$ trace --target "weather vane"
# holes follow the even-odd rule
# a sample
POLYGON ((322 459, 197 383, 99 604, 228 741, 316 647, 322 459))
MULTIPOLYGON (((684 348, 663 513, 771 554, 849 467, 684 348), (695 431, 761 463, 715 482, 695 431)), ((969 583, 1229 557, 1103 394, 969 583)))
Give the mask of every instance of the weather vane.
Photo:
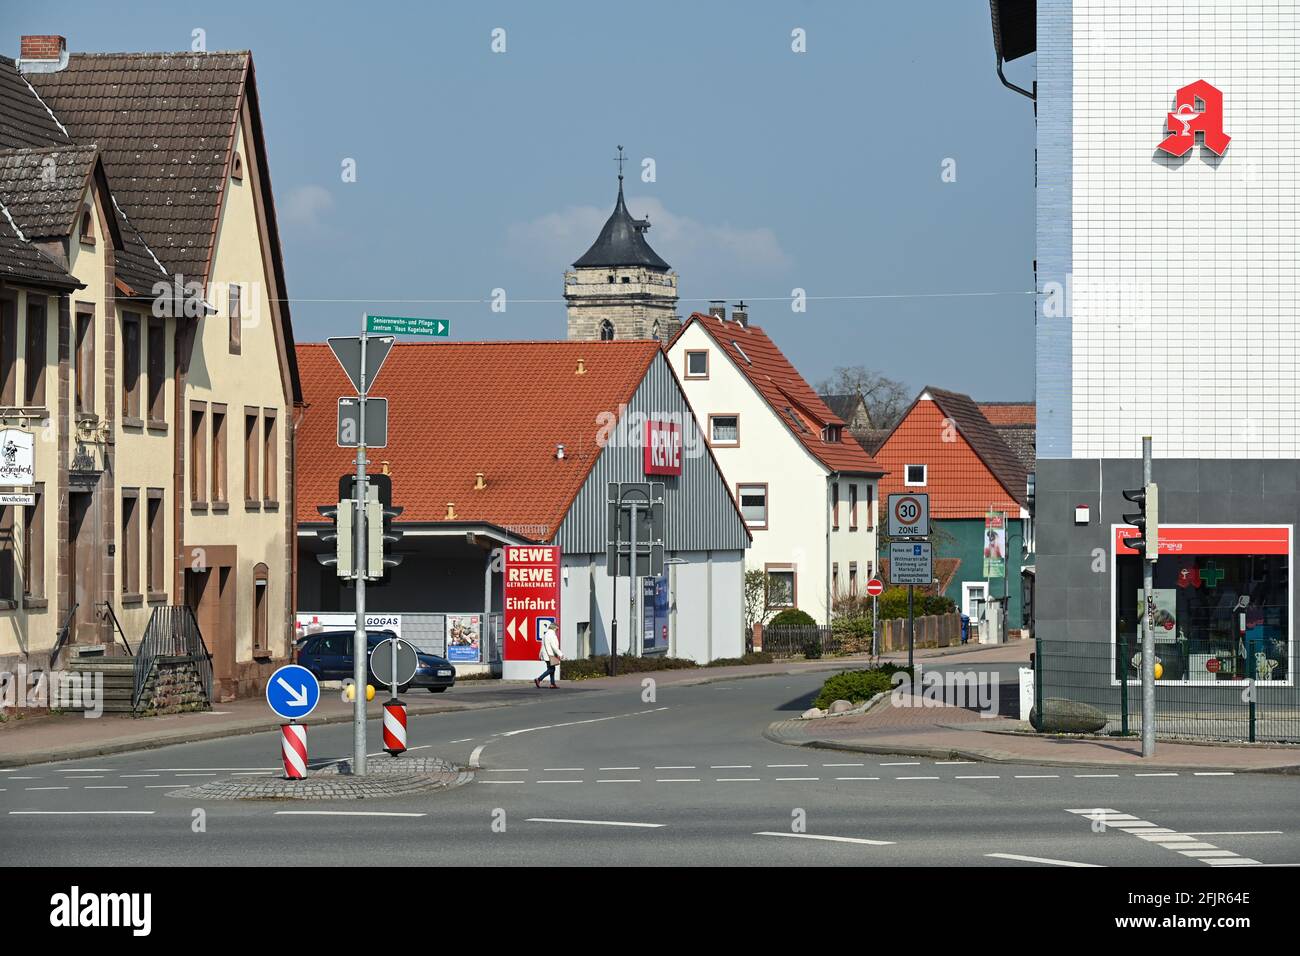
POLYGON ((619 173, 618 177, 621 183, 623 179, 623 165, 626 159, 624 155, 622 146, 618 144, 619 155, 614 159, 618 163, 619 173))

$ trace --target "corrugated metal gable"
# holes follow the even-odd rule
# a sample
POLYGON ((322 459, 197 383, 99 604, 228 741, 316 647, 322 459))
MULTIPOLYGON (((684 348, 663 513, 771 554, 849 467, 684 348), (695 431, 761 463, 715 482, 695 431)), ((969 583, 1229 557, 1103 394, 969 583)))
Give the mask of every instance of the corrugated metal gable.
POLYGON ((568 511, 554 540, 565 553, 594 553, 606 550, 606 507, 608 482, 662 480, 665 484, 665 547, 670 551, 746 549, 751 540, 724 479, 704 443, 704 436, 662 351, 652 360, 646 375, 620 416, 620 422, 647 417, 675 417, 683 423, 685 451, 681 476, 645 476, 640 435, 626 436, 616 427, 568 511), (693 440, 701 452, 695 458, 689 454, 693 440))

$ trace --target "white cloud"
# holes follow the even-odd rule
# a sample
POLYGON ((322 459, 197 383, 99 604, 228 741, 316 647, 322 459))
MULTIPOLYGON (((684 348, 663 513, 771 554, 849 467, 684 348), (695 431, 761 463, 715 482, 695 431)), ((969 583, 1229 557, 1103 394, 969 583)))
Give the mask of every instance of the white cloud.
MULTIPOLYGON (((649 217, 651 225, 647 238, 654 250, 685 278, 706 280, 712 277, 768 275, 788 267, 790 262, 773 229, 766 227, 740 227, 725 223, 708 223, 671 212, 657 198, 635 197, 627 199, 630 212, 637 218, 649 217)), ((584 253, 598 235, 611 210, 593 206, 574 206, 527 221, 511 224, 507 230, 507 244, 512 257, 542 269, 564 268, 584 253)))
POLYGON ((334 207, 334 199, 330 192, 319 185, 309 184, 292 189, 282 207, 285 220, 291 223, 312 227, 320 226, 322 222, 321 216, 334 207))

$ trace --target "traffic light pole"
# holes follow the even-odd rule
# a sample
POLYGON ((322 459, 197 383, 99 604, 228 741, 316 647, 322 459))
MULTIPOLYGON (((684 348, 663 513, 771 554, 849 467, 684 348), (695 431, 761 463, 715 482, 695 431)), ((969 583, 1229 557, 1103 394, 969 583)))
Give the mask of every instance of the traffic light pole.
POLYGON ((367 633, 365 623, 365 608, 368 541, 366 525, 367 480, 366 423, 366 396, 368 385, 366 376, 367 319, 363 314, 360 338, 359 407, 360 434, 356 460, 356 478, 354 485, 355 516, 354 521, 355 626, 353 648, 354 713, 353 718, 354 744, 353 775, 366 775, 366 735, 367 633))
MULTIPOLYGON (((1144 758, 1155 756, 1155 668, 1154 627, 1152 601, 1154 563, 1143 553, 1141 559, 1143 568, 1142 661, 1141 679, 1142 683, 1142 754, 1144 758)), ((1143 487, 1148 490, 1152 483, 1152 438, 1146 435, 1143 439, 1143 487)))

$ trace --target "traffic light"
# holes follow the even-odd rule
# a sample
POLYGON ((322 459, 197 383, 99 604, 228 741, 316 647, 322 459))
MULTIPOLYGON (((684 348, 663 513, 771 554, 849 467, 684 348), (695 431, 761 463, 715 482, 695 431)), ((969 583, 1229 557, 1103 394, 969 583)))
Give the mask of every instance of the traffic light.
POLYGON ((322 565, 335 567, 337 576, 350 579, 354 574, 353 561, 354 552, 353 529, 354 504, 350 501, 344 500, 329 506, 318 506, 318 512, 324 517, 332 521, 332 527, 318 530, 317 535, 322 542, 334 545, 333 553, 326 552, 316 555, 317 559, 322 565))
POLYGON ((381 583, 386 583, 389 568, 399 566, 403 556, 391 553, 392 546, 402 540, 403 532, 392 527, 394 519, 402 514, 403 508, 392 505, 392 479, 386 475, 375 475, 369 477, 367 491, 367 579, 381 583))
POLYGON ((1122 491, 1123 497, 1139 507, 1137 512, 1123 515, 1124 523, 1138 528, 1139 536, 1127 538, 1125 543, 1147 561, 1155 562, 1158 557, 1159 524, 1158 517, 1158 486, 1153 481, 1140 489, 1122 491))

